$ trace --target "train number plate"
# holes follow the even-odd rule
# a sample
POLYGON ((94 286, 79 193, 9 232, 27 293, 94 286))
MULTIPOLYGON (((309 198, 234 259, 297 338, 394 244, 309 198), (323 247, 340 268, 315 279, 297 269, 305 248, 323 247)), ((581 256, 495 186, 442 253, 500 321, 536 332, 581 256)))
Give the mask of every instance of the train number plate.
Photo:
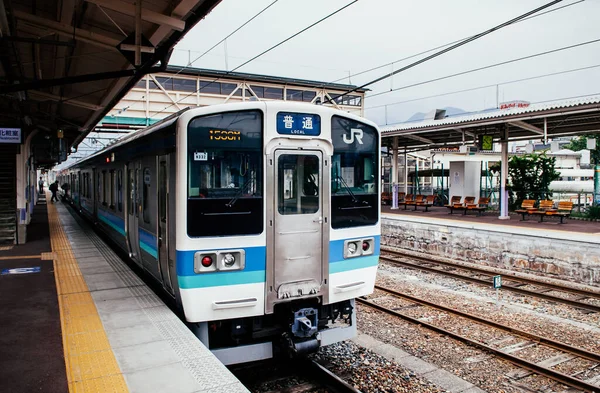
POLYGON ((208 159, 208 153, 206 152, 195 152, 194 155, 194 161, 207 161, 208 159))

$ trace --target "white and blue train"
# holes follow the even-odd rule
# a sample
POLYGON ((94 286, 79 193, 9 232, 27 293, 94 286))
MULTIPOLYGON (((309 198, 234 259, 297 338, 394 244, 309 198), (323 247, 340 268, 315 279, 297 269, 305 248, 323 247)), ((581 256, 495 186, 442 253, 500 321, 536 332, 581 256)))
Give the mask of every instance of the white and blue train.
POLYGON ((58 173, 60 184, 69 182, 71 202, 130 256, 132 260, 151 275, 178 304, 196 335, 226 364, 270 358, 278 348, 299 352, 313 351, 322 346, 353 337, 356 333, 355 298, 373 293, 380 247, 380 136, 376 125, 362 118, 324 106, 274 101, 219 105, 184 110, 148 128, 129 135, 99 152, 58 173))

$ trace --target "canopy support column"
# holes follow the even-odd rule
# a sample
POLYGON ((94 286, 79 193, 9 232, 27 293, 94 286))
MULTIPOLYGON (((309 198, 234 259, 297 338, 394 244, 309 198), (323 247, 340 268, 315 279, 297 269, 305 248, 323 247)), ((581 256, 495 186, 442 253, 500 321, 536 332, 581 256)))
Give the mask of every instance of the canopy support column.
POLYGON ((508 212, 508 192, 506 188, 507 183, 508 171, 508 138, 509 136, 508 125, 506 125, 503 131, 503 135, 501 139, 501 173, 500 200, 500 214, 499 219, 503 220, 510 219, 508 212))
POLYGON ((405 195, 408 195, 408 168, 407 151, 407 147, 405 147, 404 150, 404 191, 405 195))
POLYGON ((392 159, 393 161, 391 178, 392 192, 392 209, 398 209, 398 149, 398 137, 394 135, 392 142, 392 159))

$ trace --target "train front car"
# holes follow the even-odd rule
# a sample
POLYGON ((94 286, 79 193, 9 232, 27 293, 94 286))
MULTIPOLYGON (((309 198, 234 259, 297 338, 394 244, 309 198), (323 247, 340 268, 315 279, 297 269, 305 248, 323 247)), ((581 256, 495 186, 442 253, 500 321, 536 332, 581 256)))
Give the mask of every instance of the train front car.
POLYGON ((322 346, 353 337, 356 333, 354 298, 372 293, 378 264, 380 227, 379 218, 379 134, 375 125, 361 118, 325 107, 298 103, 272 102, 255 102, 188 110, 178 121, 177 138, 176 245, 179 292, 186 319, 191 322, 198 337, 226 364, 230 364, 270 358, 278 348, 298 354, 313 351, 322 346))

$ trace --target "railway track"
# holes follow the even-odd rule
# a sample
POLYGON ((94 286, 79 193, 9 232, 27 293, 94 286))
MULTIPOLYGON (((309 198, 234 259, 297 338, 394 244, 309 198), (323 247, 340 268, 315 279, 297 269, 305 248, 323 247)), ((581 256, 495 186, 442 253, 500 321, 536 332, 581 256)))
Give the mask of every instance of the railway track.
MULTIPOLYGON (((358 302, 383 312, 400 318, 411 323, 419 325, 443 335, 451 337, 462 342, 493 354, 514 364, 527 371, 520 374, 521 378, 533 373, 545 376, 555 381, 574 388, 588 392, 600 392, 600 386, 579 379, 572 375, 568 375, 555 370, 546 365, 542 362, 536 363, 514 355, 518 350, 503 350, 468 337, 467 335, 457 333, 425 321, 421 318, 417 318, 387 307, 370 300, 362 299, 357 299, 358 302)), ((391 289, 376 285, 376 289, 399 299, 454 315, 485 326, 500 330, 505 334, 510 334, 528 345, 522 345, 520 349, 545 346, 561 352, 555 358, 554 366, 579 358, 585 359, 595 364, 592 368, 597 367, 600 362, 600 355, 544 337, 526 332, 453 309, 405 294, 391 289)), ((415 307, 402 307, 413 311, 415 307)))
POLYGON ((589 313, 600 312, 600 305, 591 302, 600 302, 600 292, 594 292, 568 286, 512 275, 506 275, 506 272, 492 269, 485 269, 429 258, 425 256, 418 256, 407 254, 385 247, 381 247, 381 251, 390 255, 381 255, 379 259, 409 268, 441 274, 489 287, 493 284, 493 276, 502 275, 502 290, 509 291, 554 302, 566 304, 589 313), (397 260, 398 257, 416 261, 397 260))
POLYGON ((355 388, 339 376, 333 373, 314 360, 306 358, 300 358, 292 361, 275 363, 271 361, 254 363, 250 365, 232 366, 231 371, 239 378, 241 382, 253 392, 272 393, 279 392, 294 393, 323 392, 348 393, 361 393, 361 391, 355 388))

